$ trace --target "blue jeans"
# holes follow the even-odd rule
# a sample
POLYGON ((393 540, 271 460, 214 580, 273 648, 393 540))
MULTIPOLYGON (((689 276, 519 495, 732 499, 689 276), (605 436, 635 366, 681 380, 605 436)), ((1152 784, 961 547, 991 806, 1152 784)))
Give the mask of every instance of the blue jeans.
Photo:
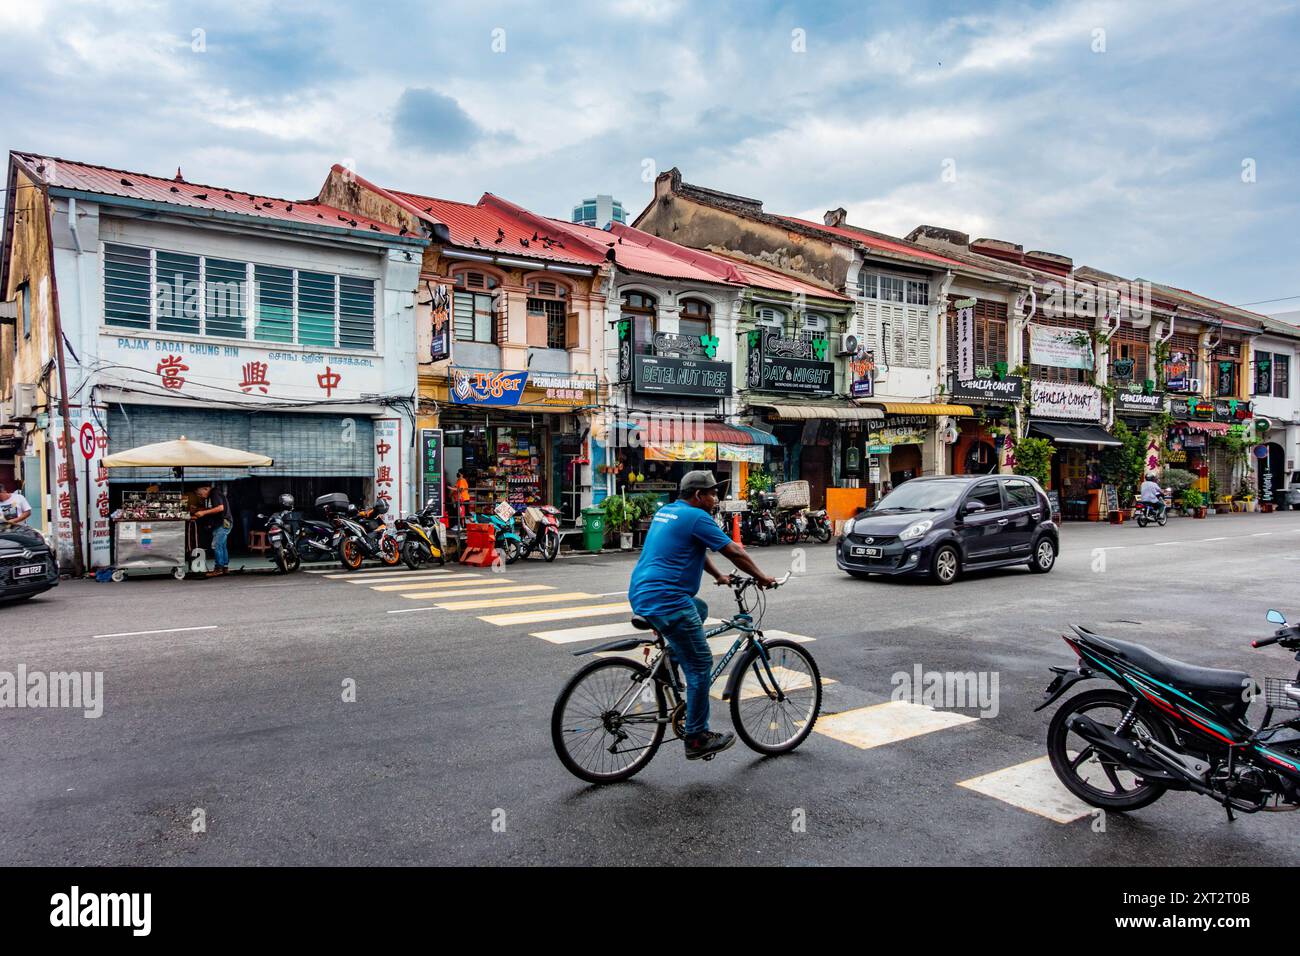
POLYGON ((685 731, 689 736, 707 731, 710 710, 709 679, 714 657, 704 636, 703 623, 707 616, 707 605, 697 598, 692 598, 693 607, 665 615, 645 616, 669 646, 672 658, 676 660, 684 675, 687 689, 685 731))
POLYGON ((227 545, 227 539, 230 529, 223 526, 217 526, 212 533, 212 546, 215 555, 214 559, 216 568, 224 568, 228 566, 229 560, 227 545))

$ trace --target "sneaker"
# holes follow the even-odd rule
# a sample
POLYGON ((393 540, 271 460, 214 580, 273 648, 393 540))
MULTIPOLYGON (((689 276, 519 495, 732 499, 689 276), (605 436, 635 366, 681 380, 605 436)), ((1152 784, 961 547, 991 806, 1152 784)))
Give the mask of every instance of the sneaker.
POLYGON ((710 759, 718 753, 730 748, 735 742, 735 735, 731 733, 719 733, 706 731, 700 734, 688 736, 685 742, 686 758, 690 760, 699 759, 710 759))

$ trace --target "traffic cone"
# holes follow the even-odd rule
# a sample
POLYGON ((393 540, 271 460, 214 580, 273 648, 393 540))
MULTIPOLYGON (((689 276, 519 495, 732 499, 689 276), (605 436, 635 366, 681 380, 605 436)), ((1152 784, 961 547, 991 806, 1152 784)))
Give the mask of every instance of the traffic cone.
POLYGON ((741 535, 741 526, 739 512, 733 512, 731 535, 733 542, 737 544, 742 544, 741 535))

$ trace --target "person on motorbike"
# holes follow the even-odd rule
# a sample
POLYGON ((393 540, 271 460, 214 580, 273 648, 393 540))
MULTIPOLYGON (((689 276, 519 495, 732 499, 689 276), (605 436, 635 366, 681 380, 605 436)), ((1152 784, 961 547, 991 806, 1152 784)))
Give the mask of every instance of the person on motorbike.
POLYGON ((707 604, 695 597, 706 570, 720 586, 730 581, 709 559, 707 551, 718 551, 765 588, 775 586, 776 580, 763 573, 744 549, 719 528, 712 516, 718 504, 720 484, 709 471, 691 471, 680 482, 678 499, 656 511, 641 554, 632 574, 628 593, 633 612, 650 623, 670 647, 670 659, 679 663, 686 678, 685 746, 687 759, 696 759, 728 749, 736 742, 733 734, 709 732, 709 680, 713 657, 704 635, 703 623, 707 617, 707 604))
POLYGON ((1142 505, 1157 514, 1164 509, 1164 499, 1163 490, 1157 482, 1157 474, 1149 473, 1139 489, 1139 500, 1142 505))

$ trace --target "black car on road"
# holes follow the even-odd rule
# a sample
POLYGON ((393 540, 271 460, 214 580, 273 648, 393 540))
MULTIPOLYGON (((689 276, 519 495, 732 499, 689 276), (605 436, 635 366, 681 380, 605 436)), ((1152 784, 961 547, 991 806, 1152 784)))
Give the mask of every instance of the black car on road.
POLYGON ((860 513, 847 524, 837 547, 837 567, 855 577, 908 574, 929 575, 938 584, 951 584, 963 571, 1026 564, 1037 574, 1051 571, 1059 551, 1059 534, 1046 493, 1034 479, 1015 475, 974 475, 915 478, 897 487, 870 509, 860 513))
POLYGON ((0 527, 0 603, 29 598, 56 586, 59 580, 57 562, 42 536, 33 529, 23 526, 0 527))

